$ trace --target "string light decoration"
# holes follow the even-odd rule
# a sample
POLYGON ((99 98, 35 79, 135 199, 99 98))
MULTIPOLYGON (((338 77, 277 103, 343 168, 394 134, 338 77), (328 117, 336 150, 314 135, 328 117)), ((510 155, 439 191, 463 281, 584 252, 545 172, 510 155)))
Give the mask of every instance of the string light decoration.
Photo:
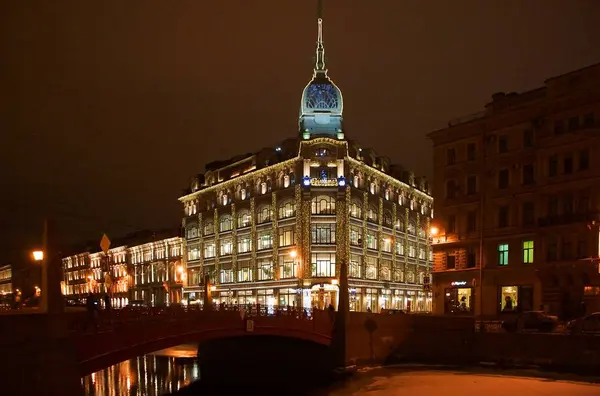
POLYGON ((346 246, 347 244, 346 238, 347 230, 347 224, 348 224, 346 216, 348 211, 346 207, 345 195, 336 200, 336 233, 335 237, 336 241, 336 258, 335 275, 339 280, 340 274, 340 264, 343 260, 347 263, 346 251, 347 252, 346 246))
POLYGON ((378 208, 378 247, 377 270, 377 279, 381 281, 382 280, 381 267, 382 256, 383 234, 383 229, 382 225, 383 215, 383 198, 379 197, 378 208))
POLYGON ((214 269, 215 275, 214 283, 219 285, 220 281, 220 265, 219 260, 221 252, 220 249, 220 241, 219 235, 220 237, 219 218, 218 210, 216 207, 214 210, 213 223, 213 227, 215 238, 215 248, 214 269))
POLYGON ((232 281, 237 283, 237 251, 238 247, 237 240, 237 225, 238 225, 236 212, 236 208, 235 203, 231 204, 232 228, 232 281))
MULTIPOLYGON (((301 207, 302 200, 302 193, 300 184, 296 184, 294 191, 296 223, 295 226, 295 241, 296 249, 302 246, 302 205, 301 207)), ((297 274, 299 281, 304 278, 304 272, 302 266, 302 256, 300 259, 296 258, 295 259, 294 265, 298 265, 297 274), (298 260, 301 264, 296 264, 298 260)))
POLYGON ((255 198, 251 196, 250 203, 250 207, 251 227, 250 236, 252 245, 251 252, 251 263, 252 279, 253 281, 257 279, 257 255, 256 251, 257 245, 256 217, 255 213, 256 209, 255 198))
POLYGON ((361 279, 366 279, 366 270, 367 246, 367 224, 368 200, 368 192, 364 190, 363 195, 363 207, 362 214, 363 218, 362 231, 362 242, 363 260, 363 264, 361 267, 361 279))
MULTIPOLYGON (((199 255, 200 263, 199 272, 200 280, 204 280, 204 240, 203 236, 204 232, 204 224, 202 212, 201 211, 198 215, 198 224, 199 246, 199 255)), ((193 285, 196 286, 198 285, 193 285)))
POLYGON ((394 186, 402 192, 420 197, 427 202, 433 203, 433 197, 424 192, 413 187, 414 181, 414 175, 411 173, 409 180, 410 185, 394 178, 379 170, 369 166, 351 157, 347 157, 346 160, 363 171, 365 175, 365 178, 370 177, 378 178, 394 186))
POLYGON ((346 223, 345 228, 346 233, 345 236, 345 243, 344 258, 346 261, 346 266, 348 271, 350 267, 350 213, 349 209, 352 202, 351 193, 351 187, 347 184, 345 188, 345 198, 346 202, 345 219, 346 223))
POLYGON ((308 278, 312 276, 312 272, 310 266, 310 224, 311 208, 311 204, 310 200, 306 201, 302 201, 302 235, 303 239, 302 248, 302 256, 304 278, 308 278))
POLYGON ((277 271, 278 263, 278 219, 277 200, 276 193, 272 191, 271 202, 271 208, 272 230, 272 278, 278 281, 279 277, 279 271, 277 271))
POLYGON ((179 198, 179 202, 188 202, 202 195, 205 195, 210 192, 222 189, 225 190, 237 184, 243 184, 245 183, 252 186, 255 186, 257 181, 261 178, 270 176, 273 173, 277 173, 283 171, 291 166, 294 166, 296 162, 300 160, 300 156, 299 155, 295 157, 260 169, 250 171, 246 173, 228 180, 221 182, 211 186, 207 186, 195 192, 186 195, 179 198))
POLYGON ((397 229, 396 225, 398 220, 397 217, 397 206, 394 202, 392 205, 392 244, 393 242, 392 249, 392 280, 396 282, 400 279, 397 275, 398 268, 397 267, 397 229))

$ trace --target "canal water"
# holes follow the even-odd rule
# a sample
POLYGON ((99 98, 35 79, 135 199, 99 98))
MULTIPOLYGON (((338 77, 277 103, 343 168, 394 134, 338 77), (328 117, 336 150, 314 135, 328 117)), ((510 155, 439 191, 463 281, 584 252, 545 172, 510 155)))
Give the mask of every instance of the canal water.
POLYGON ((572 377, 532 371, 497 371, 486 369, 453 370, 440 368, 408 366, 360 369, 353 377, 344 380, 328 378, 316 378, 295 372, 282 381, 274 381, 272 373, 266 372, 251 383, 240 383, 232 372, 230 379, 216 385, 204 386, 200 380, 201 374, 196 357, 196 345, 184 345, 120 363, 85 377, 82 381, 86 395, 103 396, 157 396, 162 395, 185 396, 225 395, 234 393, 273 395, 349 396, 354 395, 387 396, 406 394, 413 396, 429 396, 433 394, 484 394, 488 396, 505 396, 509 394, 533 394, 541 396, 595 396, 600 395, 600 378, 572 377))
POLYGON ((297 367, 289 370, 282 370, 275 374, 273 369, 259 370, 249 381, 247 376, 240 377, 233 372, 225 374, 226 380, 210 384, 201 381, 201 372, 197 358, 197 345, 190 344, 167 349, 120 363, 82 378, 82 383, 86 395, 95 396, 157 396, 162 395, 185 396, 214 395, 240 391, 253 393, 258 392, 263 395, 279 394, 292 395, 309 395, 328 394, 323 392, 332 383, 332 379, 310 375, 303 375, 302 371, 306 372, 310 370, 298 370, 297 367))

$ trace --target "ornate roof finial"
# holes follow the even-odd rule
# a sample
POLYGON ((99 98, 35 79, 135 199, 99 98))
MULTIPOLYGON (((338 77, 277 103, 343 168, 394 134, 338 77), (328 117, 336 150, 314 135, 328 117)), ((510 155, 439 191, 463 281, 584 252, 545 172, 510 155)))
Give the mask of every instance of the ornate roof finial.
POLYGON ((322 24, 323 20, 322 19, 322 0, 318 0, 317 8, 318 30, 318 36, 316 53, 317 57, 316 58, 315 71, 320 71, 325 72, 325 62, 323 41, 322 24))

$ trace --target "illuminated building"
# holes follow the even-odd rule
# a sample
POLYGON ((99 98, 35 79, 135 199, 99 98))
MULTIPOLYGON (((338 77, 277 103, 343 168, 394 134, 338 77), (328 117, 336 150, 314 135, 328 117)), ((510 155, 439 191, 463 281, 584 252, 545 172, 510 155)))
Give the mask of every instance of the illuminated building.
POLYGON ((12 303, 13 299, 12 276, 12 269, 11 265, 0 266, 0 306, 4 305, 8 305, 12 303))
POLYGON ((106 254, 101 251, 80 253, 63 258, 64 292, 68 300, 82 303, 90 293, 101 295, 109 295, 112 307, 119 308, 126 306, 133 300, 143 302, 148 305, 165 305, 181 301, 183 284, 186 276, 181 263, 182 240, 179 236, 179 230, 164 230, 160 231, 142 231, 113 242, 114 247, 110 248, 106 254))
POLYGON ((469 117, 451 121, 448 127, 430 134, 434 147, 434 185, 436 208, 436 224, 440 230, 434 245, 434 279, 435 312, 480 314, 483 296, 483 314, 488 315, 540 308, 566 316, 578 315, 584 301, 588 311, 600 310, 600 279, 597 262, 598 252, 598 215, 600 207, 600 175, 596 161, 600 153, 600 125, 597 120, 600 109, 600 63, 590 67, 548 79, 543 87, 519 94, 496 93, 483 112, 469 117))
POLYGON ((202 301, 202 281, 207 274, 214 286, 213 298, 217 303, 256 303, 267 305, 318 307, 337 306, 340 262, 345 261, 348 267, 351 310, 379 312, 382 307, 422 311, 431 310, 431 295, 423 286, 428 280, 431 261, 429 230, 433 202, 425 180, 390 164, 389 160, 345 137, 343 122, 343 100, 341 92, 328 76, 325 64, 321 18, 319 18, 316 60, 313 77, 303 91, 300 108, 298 137, 285 140, 275 147, 267 148, 253 154, 207 164, 203 174, 193 178, 188 193, 180 198, 185 214, 183 219, 185 260, 188 277, 184 300, 190 303, 202 301))
POLYGON ((131 291, 131 300, 142 301, 151 306, 164 305, 180 302, 182 297, 182 287, 185 280, 178 269, 182 266, 181 259, 182 243, 178 230, 174 232, 168 232, 168 236, 141 245, 133 246, 128 249, 132 270, 131 274, 133 287, 131 291))

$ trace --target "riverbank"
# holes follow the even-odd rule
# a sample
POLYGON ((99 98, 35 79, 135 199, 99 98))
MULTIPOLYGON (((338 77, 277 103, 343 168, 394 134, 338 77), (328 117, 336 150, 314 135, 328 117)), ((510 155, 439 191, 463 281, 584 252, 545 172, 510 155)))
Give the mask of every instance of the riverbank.
POLYGON ((600 377, 592 377, 546 371, 535 369, 508 369, 482 366, 466 367, 439 365, 398 364, 390 366, 362 367, 343 375, 335 374, 320 377, 308 376, 295 376, 274 378, 267 375, 263 378, 257 378, 257 383, 236 383, 236 376, 232 373, 230 381, 210 384, 197 381, 172 396, 193 396, 234 392, 254 392, 264 395, 284 395, 339 396, 360 395, 379 396, 396 395, 400 392, 411 391, 411 396, 430 395, 434 392, 446 392, 450 389, 460 389, 462 394, 478 394, 483 392, 488 396, 504 396, 509 392, 522 393, 527 390, 527 394, 538 395, 551 395, 590 396, 600 394, 600 377))

